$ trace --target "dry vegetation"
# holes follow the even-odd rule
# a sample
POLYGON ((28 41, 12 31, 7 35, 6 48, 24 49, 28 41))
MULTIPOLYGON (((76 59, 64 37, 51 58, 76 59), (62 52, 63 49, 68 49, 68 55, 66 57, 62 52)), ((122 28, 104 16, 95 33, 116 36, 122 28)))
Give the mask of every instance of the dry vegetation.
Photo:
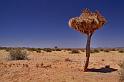
POLYGON ((56 48, 43 48, 45 49, 37 48, 0 48, 0 82, 106 82, 119 82, 120 79, 122 81, 124 77, 123 65, 123 63, 121 67, 120 63, 124 58, 124 53, 123 53, 119 51, 123 51, 124 49, 117 49, 119 48, 111 49, 107 49, 101 48, 91 49, 91 60, 89 64, 89 72, 83 72, 83 68, 85 57, 85 50, 83 49, 69 49, 62 48, 64 49, 56 48), (10 60, 7 59, 11 57, 12 54, 11 62, 10 60), (105 50, 108 50, 106 53, 105 50), (14 55, 14 59, 13 57, 14 55))
POLYGON ((27 60, 28 58, 27 57, 28 55, 26 51, 18 48, 17 49, 13 49, 9 50, 9 54, 10 52, 9 57, 8 59, 11 60, 27 60))

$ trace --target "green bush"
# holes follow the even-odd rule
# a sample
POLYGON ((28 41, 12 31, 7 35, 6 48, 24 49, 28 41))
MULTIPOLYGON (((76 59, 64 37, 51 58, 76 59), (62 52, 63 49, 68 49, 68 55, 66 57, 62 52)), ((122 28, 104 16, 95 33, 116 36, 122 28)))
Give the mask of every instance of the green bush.
POLYGON ((27 52, 21 49, 12 49, 8 52, 10 52, 9 59, 12 60, 27 60, 28 59, 27 54, 27 52))

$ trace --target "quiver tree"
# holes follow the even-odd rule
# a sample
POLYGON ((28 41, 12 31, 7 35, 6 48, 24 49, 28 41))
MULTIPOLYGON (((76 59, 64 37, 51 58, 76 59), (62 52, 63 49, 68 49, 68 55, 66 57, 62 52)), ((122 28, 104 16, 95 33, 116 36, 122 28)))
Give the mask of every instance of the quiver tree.
POLYGON ((87 36, 86 52, 86 60, 84 68, 84 71, 87 71, 88 63, 89 65, 90 50, 90 46, 91 38, 93 34, 96 30, 100 28, 106 23, 106 19, 98 12, 100 11, 92 12, 88 9, 84 9, 82 12, 82 14, 78 17, 71 18, 69 21, 69 26, 74 29, 80 32, 81 33, 88 35, 87 36))

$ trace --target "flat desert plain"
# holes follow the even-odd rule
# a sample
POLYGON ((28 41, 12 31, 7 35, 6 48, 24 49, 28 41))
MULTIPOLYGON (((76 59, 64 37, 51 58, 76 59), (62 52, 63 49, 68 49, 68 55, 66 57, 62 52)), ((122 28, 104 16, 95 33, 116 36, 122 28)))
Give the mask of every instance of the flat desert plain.
POLYGON ((124 53, 120 53, 117 51, 113 51, 107 52, 101 51, 98 53, 91 53, 90 61, 89 66, 89 71, 87 72, 83 72, 83 68, 85 59, 85 52, 76 53, 72 54, 71 51, 63 50, 59 51, 55 51, 49 52, 41 51, 41 53, 38 53, 34 51, 27 51, 29 60, 7 60, 7 58, 9 54, 10 53, 4 50, 0 50, 0 82, 119 82, 119 72, 120 68, 118 64, 124 60, 124 53))

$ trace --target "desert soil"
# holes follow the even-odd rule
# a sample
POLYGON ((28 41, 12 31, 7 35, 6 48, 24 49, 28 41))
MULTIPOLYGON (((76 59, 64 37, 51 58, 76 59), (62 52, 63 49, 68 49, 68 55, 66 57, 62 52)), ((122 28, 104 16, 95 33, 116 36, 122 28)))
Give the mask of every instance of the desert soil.
POLYGON ((71 54, 70 51, 63 51, 65 50, 60 51, 46 52, 42 51, 41 53, 32 52, 28 52, 28 54, 29 60, 16 60, 12 61, 5 59, 7 58, 9 53, 3 50, 0 50, 0 82, 119 82, 119 73, 120 68, 118 64, 123 61, 124 57, 124 53, 119 53, 116 51, 107 52, 93 53, 91 54, 89 66, 89 72, 83 72, 83 67, 85 59, 85 52, 81 52, 78 54, 71 54), (104 67, 107 66, 111 66, 107 68, 104 67), (94 67, 94 71, 93 69, 94 67))

